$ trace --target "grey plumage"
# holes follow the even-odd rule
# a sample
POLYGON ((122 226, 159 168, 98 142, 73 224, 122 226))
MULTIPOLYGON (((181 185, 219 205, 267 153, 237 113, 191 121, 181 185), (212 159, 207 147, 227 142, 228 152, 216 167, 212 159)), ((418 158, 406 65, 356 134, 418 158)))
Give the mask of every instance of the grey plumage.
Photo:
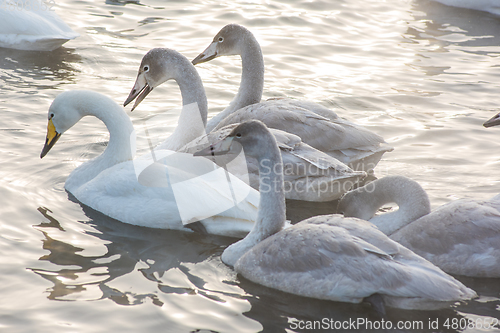
MULTIPOLYGON (((243 239, 227 247, 222 254, 222 260, 248 279, 266 286, 294 294, 321 299, 357 303, 374 294, 379 294, 388 306, 409 309, 424 309, 444 307, 456 301, 467 300, 476 297, 476 293, 423 258, 390 239, 370 223, 362 220, 334 215, 315 216, 285 229, 285 212, 282 173, 274 169, 272 173, 265 175, 281 185, 273 191, 261 191, 257 221, 251 232, 243 239)), ((260 161, 267 160, 274 166, 279 166, 280 160, 278 145, 271 133, 262 122, 254 120, 237 125, 222 142, 200 153, 211 154, 222 151, 223 142, 241 145, 246 153, 260 161)))
POLYGON ((338 209, 346 215, 365 219, 373 223, 394 240, 430 261, 448 273, 476 277, 500 277, 500 194, 489 200, 478 200, 464 199, 453 201, 438 208, 431 212, 429 200, 425 191, 417 182, 402 176, 387 176, 355 190, 346 193, 339 203, 338 209), (396 203, 400 207, 396 211, 375 216, 376 211, 386 203, 396 203))

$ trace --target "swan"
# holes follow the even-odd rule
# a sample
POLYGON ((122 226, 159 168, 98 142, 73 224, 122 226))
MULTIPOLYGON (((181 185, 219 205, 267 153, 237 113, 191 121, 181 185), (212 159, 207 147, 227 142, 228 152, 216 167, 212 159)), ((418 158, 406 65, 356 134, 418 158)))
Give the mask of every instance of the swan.
MULTIPOLYGON (((157 147, 161 149, 166 149, 189 153, 199 150, 199 146, 204 144, 205 146, 227 133, 233 124, 218 129, 212 133, 206 134, 207 112, 207 104, 205 92, 202 81, 196 69, 187 58, 175 50, 163 48, 155 48, 146 53, 141 62, 136 81, 124 104, 124 107, 136 99, 132 110, 156 87, 168 80, 174 79, 178 83, 181 93, 184 106, 193 104, 198 106, 198 110, 194 108, 183 108, 175 132, 157 147)), ((361 179, 365 177, 366 173, 362 171, 354 171, 331 156, 315 149, 303 142, 300 137, 276 129, 274 133, 279 142, 285 165, 286 198, 290 199, 310 201, 329 201, 337 199, 361 179)), ((251 186, 257 189, 259 185, 258 169, 256 159, 250 159, 247 163, 243 160, 238 172, 231 168, 231 173, 248 178, 251 186)))
POLYGON ((488 120, 482 125, 487 128, 495 126, 500 125, 500 113, 497 113, 497 114, 488 120))
POLYGON ((500 277, 500 194, 489 200, 480 200, 460 199, 444 205, 431 212, 429 199, 424 189, 415 181, 403 176, 386 176, 362 187, 346 193, 341 199, 338 205, 338 212, 342 212, 347 217, 355 217, 371 222, 392 239, 433 263, 447 273, 473 277, 500 277), (386 203, 395 203, 400 207, 396 211, 374 216, 377 210, 386 203))
POLYGON ((134 159, 135 151, 135 132, 129 117, 121 107, 108 97, 99 93, 85 90, 75 90, 61 93, 53 101, 49 109, 46 141, 40 156, 42 158, 48 153, 61 136, 84 116, 94 116, 101 120, 109 130, 110 136, 106 149, 101 155, 78 166, 68 177, 64 188, 80 202, 117 220, 134 225, 157 228, 187 230, 183 227, 199 220, 207 233, 237 237, 242 237, 251 230, 256 217, 259 193, 235 177, 229 174, 230 181, 226 181, 226 174, 207 159, 186 154, 165 150, 157 150, 150 154, 134 159))
MULTIPOLYGON (((280 130, 270 129, 276 140, 282 156, 284 175, 285 197, 288 199, 320 202, 337 200, 362 179, 366 177, 366 173, 362 171, 354 171, 336 159, 311 147, 303 142, 298 136, 280 130)), ((242 179, 248 180, 249 185, 259 190, 259 161, 251 156, 245 156, 245 162, 240 165, 231 164, 231 173, 242 179)), ((194 153, 200 149, 218 141, 227 136, 238 123, 223 127, 194 140, 177 151, 188 153, 194 153)), ((211 159, 217 164, 221 166, 228 164, 228 159, 219 157, 211 159)), ((268 172, 272 166, 266 165, 268 172)))
POLYGON ((272 191, 261 191, 258 216, 253 229, 245 238, 229 246, 223 251, 221 259, 244 277, 256 283, 293 294, 327 300, 357 303, 378 294, 387 306, 408 309, 424 309, 444 307, 456 301, 467 300, 477 296, 473 291, 426 260, 390 239, 368 222, 335 214, 313 217, 285 228, 285 202, 279 149, 273 136, 262 122, 255 120, 240 124, 223 140, 194 155, 214 155, 237 151, 241 146, 245 152, 261 161, 268 161, 276 167, 270 175, 262 166, 259 171, 266 173, 260 184, 275 184, 272 191))
POLYGON ((464 8, 477 10, 481 11, 485 11, 496 15, 500 15, 500 4, 498 0, 433 0, 445 5, 464 8))
POLYGON ((384 153, 394 150, 387 145, 382 137, 364 128, 353 123, 342 119, 333 111, 316 103, 291 99, 273 99, 261 102, 264 82, 264 62, 261 49, 257 40, 251 32, 243 26, 235 24, 228 24, 216 35, 210 45, 191 62, 196 65, 224 55, 240 55, 242 60, 242 73, 240 86, 237 94, 228 107, 210 120, 206 127, 208 131, 233 123, 239 123, 252 119, 258 119, 264 122, 268 127, 280 129, 298 135, 307 144, 332 156, 356 170, 370 171, 374 169, 384 153))
POLYGON ((66 42, 79 36, 79 34, 72 30, 55 12, 52 8, 54 2, 41 0, 18 0, 14 1, 2 1, 0 8, 0 47, 22 50, 45 51, 51 51, 59 47, 66 42))

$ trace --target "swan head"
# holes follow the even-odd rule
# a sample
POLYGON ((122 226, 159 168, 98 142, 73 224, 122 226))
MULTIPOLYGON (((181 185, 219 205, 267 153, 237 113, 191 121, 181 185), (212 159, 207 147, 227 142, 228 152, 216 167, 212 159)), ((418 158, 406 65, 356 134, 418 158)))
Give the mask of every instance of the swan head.
POLYGON ((500 125, 500 113, 498 113, 483 124, 484 127, 491 127, 495 126, 500 125))
POLYGON ((277 145, 274 137, 265 124, 258 120, 251 120, 240 124, 233 129, 225 138, 218 142, 194 154, 196 156, 213 156, 227 154, 231 153, 238 154, 243 147, 246 156, 254 157, 258 159, 263 158, 267 151, 274 145, 277 151, 277 145))
MULTIPOLYGON (((41 159, 46 155, 59 139, 61 135, 79 121, 85 114, 83 114, 81 108, 77 107, 80 105, 79 101, 84 102, 80 99, 89 93, 93 92, 85 92, 76 90, 74 91, 67 91, 60 94, 56 97, 49 108, 48 115, 48 120, 46 140, 40 156, 41 159)), ((95 96, 86 96, 90 99, 95 96)))
POLYGON ((63 92, 56 97, 50 106, 48 112, 48 120, 46 140, 40 156, 42 158, 46 155, 59 139, 61 135, 78 122, 83 116, 92 115, 99 117, 97 113, 108 110, 112 108, 119 108, 119 106, 110 98, 100 93, 87 90, 73 90, 63 92))
POLYGON ((372 205, 368 204, 367 200, 371 197, 366 195, 365 196, 366 190, 365 186, 357 189, 349 191, 342 196, 338 204, 337 209, 337 213, 345 216, 346 217, 354 217, 368 221, 374 216, 376 212, 376 207, 374 210, 372 205))
POLYGON ((133 111, 141 102, 154 88, 171 79, 176 79, 178 72, 180 62, 185 61, 185 58, 179 53, 177 51, 165 48, 154 48, 146 53, 143 58, 140 65, 135 83, 129 95, 123 105, 126 106, 135 99, 137 100, 131 110, 133 111))
POLYGON ((207 62, 219 56, 232 55, 241 55, 240 43, 244 43, 244 37, 248 34, 252 33, 244 27, 237 24, 228 24, 219 31, 213 39, 212 43, 201 53, 196 58, 192 60, 192 64, 195 65, 200 63, 207 62))
MULTIPOLYGON (((392 216, 391 219, 397 218, 393 222, 398 221, 400 227, 417 219, 431 212, 430 201, 426 192, 419 183, 407 177, 399 175, 391 175, 373 181, 361 187, 346 193, 340 200, 337 208, 337 212, 342 214, 346 217, 356 217, 365 220, 370 220, 375 223, 379 223, 379 226, 383 232, 381 221, 388 221, 388 216, 392 216), (382 214, 375 218, 377 211, 385 205, 386 204, 393 203, 398 206, 398 210, 390 213, 382 214), (377 222, 371 219, 376 218, 377 222), (385 215, 385 219, 381 217, 385 215)), ((394 230, 387 233, 394 232, 394 230)))

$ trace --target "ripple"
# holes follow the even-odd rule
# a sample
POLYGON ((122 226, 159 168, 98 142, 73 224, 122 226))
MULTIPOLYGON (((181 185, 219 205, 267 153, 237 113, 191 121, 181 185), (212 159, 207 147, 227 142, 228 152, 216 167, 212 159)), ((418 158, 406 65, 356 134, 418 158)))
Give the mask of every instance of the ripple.
MULTIPOLYGON (((292 331, 290 324, 297 320, 364 318, 372 314, 369 307, 301 298, 258 286, 240 277, 220 261, 220 254, 233 239, 127 226, 79 204, 63 189, 66 178, 77 165, 100 154, 109 140, 106 128, 96 119, 85 119, 66 133, 43 160, 38 158, 45 139, 48 107, 57 94, 66 89, 90 89, 103 92, 121 104, 132 88, 142 56, 152 47, 171 47, 192 59, 207 47, 216 32, 231 21, 250 27, 262 46, 266 68, 264 98, 288 96, 313 100, 335 109, 337 113, 382 135, 396 150, 385 155, 375 171, 377 177, 396 173, 414 178, 428 191, 433 208, 460 197, 484 199, 500 192, 498 129, 483 129, 482 122, 498 112, 500 29, 498 17, 484 13, 444 6, 428 0, 402 1, 325 1, 261 2, 173 1, 117 1, 59 0, 55 9, 81 36, 53 52, 30 52, 0 49, 0 115, 0 152, 3 156, 0 171, 0 195, 3 199, 0 211, 0 291, 5 301, 0 304, 1 329, 21 332, 48 331, 110 332, 138 327, 142 332, 211 330, 221 332, 292 331)), ((497 318, 500 307, 498 279, 462 279, 464 283, 478 291, 481 298, 456 308, 422 313, 393 310, 387 315, 394 320, 421 320, 455 318, 497 318)), ((205 83, 211 116, 226 107, 238 90, 242 63, 238 57, 224 57, 196 67, 205 83)), ((173 132, 181 101, 177 84, 170 82, 155 89, 130 116, 137 129, 160 113, 166 117, 148 123, 159 140, 173 132)), ((295 221, 313 215, 334 212, 335 203, 310 204, 288 201, 288 217, 295 221)))

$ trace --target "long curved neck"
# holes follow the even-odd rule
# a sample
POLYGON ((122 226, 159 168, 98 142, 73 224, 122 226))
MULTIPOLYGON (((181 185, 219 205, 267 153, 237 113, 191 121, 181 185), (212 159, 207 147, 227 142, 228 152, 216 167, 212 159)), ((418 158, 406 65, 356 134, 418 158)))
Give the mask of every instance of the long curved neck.
POLYGON ((175 79, 179 86, 181 93, 183 106, 192 104, 197 103, 199 108, 200 116, 204 126, 206 125, 208 108, 207 103, 207 99, 204 87, 201 78, 198 73, 194 66, 186 59, 186 65, 184 69, 179 72, 175 79))
POLYGON ((176 76, 175 79, 179 86, 181 93, 183 106, 179 117, 177 126, 173 133, 165 142, 159 146, 163 149, 178 150, 186 144, 197 138, 205 133, 205 129, 207 122, 207 114, 208 110, 206 94, 200 76, 192 64, 186 60, 181 69, 176 76))
POLYGON ((212 131, 220 121, 232 113, 246 106, 261 102, 264 83, 264 61, 260 45, 257 40, 249 30, 242 31, 244 36, 239 41, 237 48, 242 60, 242 72, 240 86, 238 92, 227 108, 211 119, 207 125, 207 132, 212 131))
POLYGON ((285 224, 286 216, 286 210, 284 188, 281 156, 278 147, 274 140, 267 140, 268 146, 258 146, 264 153, 259 159, 259 176, 260 184, 259 188, 260 194, 259 209, 257 219, 253 228, 247 236, 238 242, 233 244, 226 249, 223 254, 222 259, 226 264, 233 266, 239 258, 254 246, 270 236, 282 230, 285 224))
POLYGON ((236 110, 251 104, 260 103, 262 96, 264 81, 264 62, 262 52, 259 44, 254 36, 249 31, 245 36, 241 47, 242 69, 242 73, 239 91, 233 100, 230 105, 236 110))
POLYGON ((268 141, 270 147, 258 147, 267 153, 259 159, 259 190, 260 194, 259 209, 256 223, 253 229, 251 230, 250 235, 255 235, 259 242, 279 231, 283 228, 286 218, 286 212, 284 186, 284 182, 281 157, 279 149, 274 141, 268 141))
POLYGON ((395 203, 399 206, 398 210, 373 217, 370 221, 379 227, 381 231, 388 235, 390 235, 404 226, 429 213, 430 213, 430 202, 426 192, 418 183, 408 178, 397 176, 387 176, 367 185, 366 188, 371 185, 372 193, 364 192, 372 199, 363 201, 373 210, 373 214, 384 205, 390 203, 395 203))
POLYGON ((95 178, 99 173, 108 168, 119 163, 134 159, 135 153, 135 132, 131 120, 121 107, 111 100, 107 98, 101 98, 96 95, 86 101, 81 101, 79 109, 81 116, 94 116, 101 120, 107 128, 110 134, 109 141, 106 148, 102 154, 94 159, 82 164, 73 171, 66 181, 65 188, 71 192, 80 186, 95 178))

